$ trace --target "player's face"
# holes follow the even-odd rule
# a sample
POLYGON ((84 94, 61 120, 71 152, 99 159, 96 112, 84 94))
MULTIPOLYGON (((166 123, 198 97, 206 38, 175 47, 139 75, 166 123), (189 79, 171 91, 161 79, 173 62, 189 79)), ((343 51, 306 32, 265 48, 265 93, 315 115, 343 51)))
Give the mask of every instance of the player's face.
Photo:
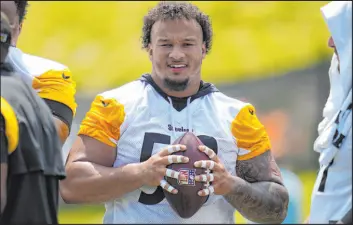
POLYGON ((1 1, 1 11, 5 13, 9 20, 12 31, 12 41, 11 45, 12 45, 16 46, 17 40, 21 30, 21 24, 19 24, 19 16, 17 13, 17 9, 16 5, 14 1, 1 1))
POLYGON ((337 56, 338 61, 339 61, 339 57, 335 44, 333 39, 331 35, 328 41, 328 45, 331 49, 332 47, 334 51, 337 56))
POLYGON ((183 91, 191 84, 199 85, 202 60, 205 56, 206 48, 203 39, 201 26, 194 20, 180 19, 176 20, 170 20, 158 21, 153 25, 151 35, 151 43, 149 46, 149 54, 153 67, 153 72, 163 83, 164 87, 172 91, 183 91))

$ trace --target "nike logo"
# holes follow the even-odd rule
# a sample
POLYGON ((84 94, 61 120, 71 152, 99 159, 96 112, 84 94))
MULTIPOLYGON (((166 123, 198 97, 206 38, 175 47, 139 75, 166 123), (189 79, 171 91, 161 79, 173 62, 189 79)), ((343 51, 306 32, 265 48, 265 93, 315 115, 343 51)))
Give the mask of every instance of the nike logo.
POLYGON ((254 115, 254 111, 251 109, 249 109, 249 113, 252 115, 254 115))
POLYGON ((69 79, 70 77, 71 76, 66 76, 63 72, 62 74, 62 78, 65 79, 69 79))
POLYGON ((101 102, 105 108, 106 107, 110 104, 109 103, 102 101, 101 102))

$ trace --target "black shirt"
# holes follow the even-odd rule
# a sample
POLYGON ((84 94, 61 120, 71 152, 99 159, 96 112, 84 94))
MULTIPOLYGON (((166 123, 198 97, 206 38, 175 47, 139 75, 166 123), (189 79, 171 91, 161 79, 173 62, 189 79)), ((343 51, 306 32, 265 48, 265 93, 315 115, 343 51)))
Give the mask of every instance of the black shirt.
POLYGON ((19 130, 18 136, 19 141, 14 151, 8 152, 9 141, 12 141, 8 137, 11 130, 7 124, 14 123, 13 121, 7 121, 6 111, 1 110, 1 163, 7 163, 8 167, 7 188, 7 202, 0 220, 0 224, 19 223, 54 223, 58 223, 57 214, 58 210, 59 180, 65 178, 65 172, 61 149, 61 145, 51 112, 45 102, 34 92, 30 86, 26 84, 12 72, 11 68, 1 65, 1 100, 7 102, 16 117, 19 130))

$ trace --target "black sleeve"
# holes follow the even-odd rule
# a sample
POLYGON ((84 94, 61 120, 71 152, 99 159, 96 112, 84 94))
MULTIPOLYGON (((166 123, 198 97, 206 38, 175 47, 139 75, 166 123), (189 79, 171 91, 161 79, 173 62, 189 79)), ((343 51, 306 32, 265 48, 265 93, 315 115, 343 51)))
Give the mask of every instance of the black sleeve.
POLYGON ((0 159, 0 163, 7 163, 8 161, 8 146, 7 139, 5 131, 5 122, 4 117, 0 114, 1 115, 0 122, 0 135, 1 147, 0 151, 1 151, 0 159))
POLYGON ((352 224, 352 207, 341 220, 344 224, 352 224))
POLYGON ((68 127, 70 131, 72 123, 73 117, 73 113, 71 109, 67 106, 66 105, 59 102, 47 99, 44 99, 44 100, 51 110, 53 115, 55 116, 69 126, 68 127))

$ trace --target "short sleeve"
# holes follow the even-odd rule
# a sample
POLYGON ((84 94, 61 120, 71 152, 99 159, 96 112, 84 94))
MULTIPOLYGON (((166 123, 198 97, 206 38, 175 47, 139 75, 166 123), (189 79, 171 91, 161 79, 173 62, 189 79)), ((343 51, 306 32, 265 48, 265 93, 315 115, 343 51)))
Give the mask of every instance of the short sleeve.
POLYGON ((94 100, 91 105, 90 109, 87 113, 81 124, 78 134, 81 135, 85 135, 96 139, 112 147, 116 147, 118 141, 120 137, 120 127, 123 122, 125 118, 124 106, 117 101, 116 99, 112 98, 105 98, 99 94, 94 100))
POLYGON ((54 101, 64 104, 72 110, 73 115, 75 115, 77 106, 75 99, 76 88, 76 84, 72 77, 71 71, 67 68, 62 70, 50 70, 44 73, 39 76, 34 77, 33 80, 32 87, 37 91, 39 96, 44 99, 48 99, 54 101))
POLYGON ((232 122, 231 127, 231 131, 236 141, 237 146, 239 150, 238 160, 247 160, 257 156, 271 149, 271 144, 267 133, 264 126, 261 123, 257 117, 255 109, 252 105, 248 104, 241 109, 235 118, 232 122))

